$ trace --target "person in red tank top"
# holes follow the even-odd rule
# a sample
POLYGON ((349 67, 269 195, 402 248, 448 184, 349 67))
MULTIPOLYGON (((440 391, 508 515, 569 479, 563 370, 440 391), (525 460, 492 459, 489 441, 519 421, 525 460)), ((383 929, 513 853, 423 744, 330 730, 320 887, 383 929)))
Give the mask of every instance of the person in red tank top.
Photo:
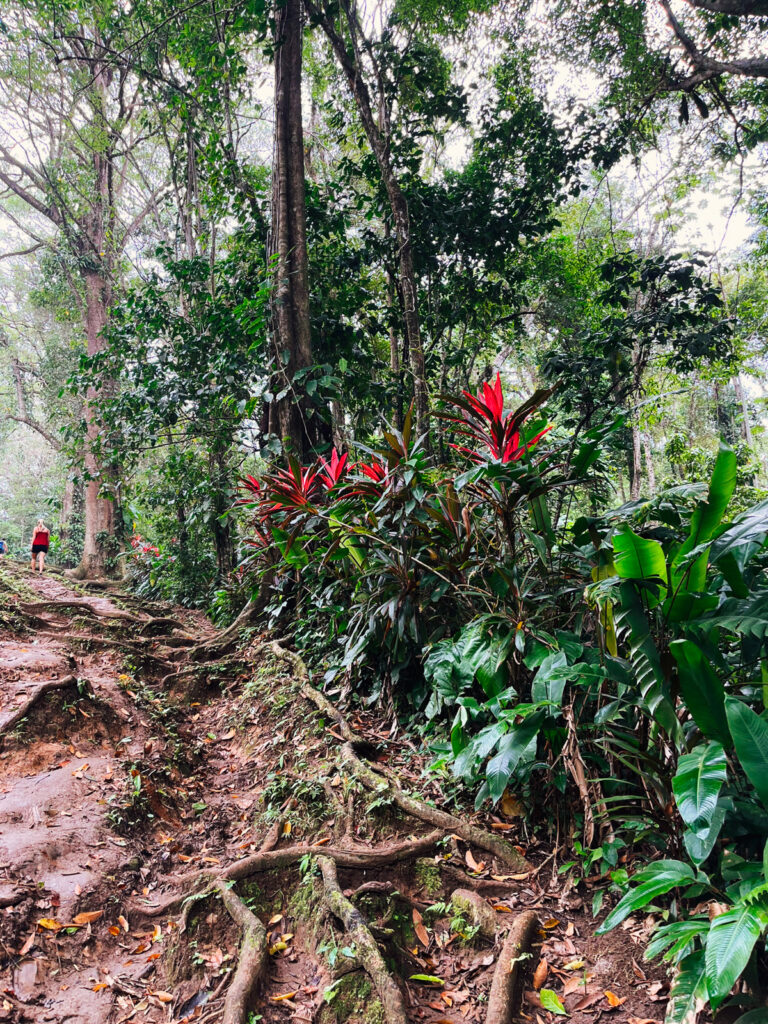
POLYGON ((33 571, 43 572, 45 561, 45 556, 48 552, 50 535, 48 529, 40 518, 37 523, 33 532, 31 548, 31 567, 33 571))

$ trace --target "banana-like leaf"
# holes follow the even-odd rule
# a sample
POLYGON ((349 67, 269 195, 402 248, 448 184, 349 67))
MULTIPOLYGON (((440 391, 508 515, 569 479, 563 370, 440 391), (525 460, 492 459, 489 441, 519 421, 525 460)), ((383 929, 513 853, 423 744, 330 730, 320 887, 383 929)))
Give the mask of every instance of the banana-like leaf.
POLYGON ((657 541, 641 537, 625 524, 617 530, 613 538, 614 564, 617 573, 622 579, 655 582, 659 584, 659 594, 650 596, 649 606, 656 605, 666 592, 668 581, 667 565, 662 547, 657 541))
POLYGON ((707 984, 711 1006, 715 1009, 728 994, 747 966, 756 942, 768 927, 768 910, 764 905, 740 903, 714 919, 707 938, 706 947, 706 962, 707 984))
POLYGON ((712 546, 711 558, 712 562, 718 562, 726 555, 739 553, 742 548, 751 547, 754 554, 764 545, 768 534, 768 498, 741 513, 716 539, 712 546))
POLYGON ((712 852, 725 820, 726 814, 726 807, 721 803, 717 804, 711 822, 695 829, 688 829, 683 836, 683 840, 686 851, 693 862, 698 866, 702 864, 712 852))
POLYGON ((711 824, 722 785, 727 776, 727 760, 723 746, 717 742, 711 742, 697 746, 693 751, 679 759, 677 772, 672 782, 673 791, 679 812, 685 823, 691 828, 695 828, 711 824))
POLYGON ((535 713, 516 726, 500 741, 498 753, 489 761, 486 770, 486 777, 489 785, 490 795, 495 805, 501 797, 509 779, 521 763, 527 762, 544 717, 543 713, 535 713))
POLYGON ((699 592, 705 590, 706 572, 709 551, 702 552, 688 567, 681 568, 688 554, 695 548, 711 539, 720 524, 735 487, 737 470, 737 456, 729 446, 721 443, 709 488, 707 500, 699 503, 693 513, 689 535, 673 560, 672 589, 677 592, 690 591, 699 592))
POLYGON ((725 695, 723 684, 696 643, 689 640, 677 640, 670 643, 670 650, 677 663, 682 694, 692 717, 704 735, 708 738, 717 740, 726 747, 731 748, 731 739, 724 705, 725 695))
POLYGON ((734 697, 728 696, 725 701, 725 708, 737 756, 747 777, 754 787, 764 806, 768 807, 768 723, 743 702, 734 697))
POLYGON ((716 627, 725 631, 762 640, 768 636, 768 594, 764 590, 753 593, 747 601, 734 598, 727 599, 717 608, 717 612, 691 622, 691 627, 707 630, 716 627))

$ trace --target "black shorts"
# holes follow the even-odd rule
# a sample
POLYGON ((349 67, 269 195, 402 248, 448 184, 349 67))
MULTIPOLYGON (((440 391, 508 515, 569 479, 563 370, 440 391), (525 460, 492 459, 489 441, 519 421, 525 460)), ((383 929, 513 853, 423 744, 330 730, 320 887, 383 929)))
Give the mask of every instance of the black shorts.
POLYGON ((47 553, 48 551, 48 544, 32 544, 32 554, 34 555, 42 552, 47 553))

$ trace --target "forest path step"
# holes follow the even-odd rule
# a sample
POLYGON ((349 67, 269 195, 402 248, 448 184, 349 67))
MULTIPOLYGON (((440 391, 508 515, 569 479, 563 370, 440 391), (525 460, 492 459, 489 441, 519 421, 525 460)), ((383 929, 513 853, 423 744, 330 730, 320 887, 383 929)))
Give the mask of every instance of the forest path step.
MULTIPOLYGON (((490 821, 471 815, 432 821, 423 797, 446 806, 438 785, 425 774, 426 753, 392 738, 386 724, 368 710, 346 720, 312 689, 300 659, 258 640, 235 657, 197 665, 182 646, 172 689, 162 688, 170 634, 136 642, 135 627, 109 617, 112 607, 145 620, 141 606, 112 594, 97 616, 79 618, 81 592, 56 579, 20 577, 20 606, 33 596, 50 603, 43 613, 29 613, 27 631, 0 643, 0 1021, 16 1024, 157 1024, 187 1020, 201 1024, 246 1024, 248 1005, 267 1024, 488 1024, 491 983, 498 972, 504 934, 520 913, 531 906, 548 931, 527 933, 571 961, 593 930, 582 909, 571 910, 550 866, 544 880, 520 857, 520 872, 505 863, 498 842, 482 839, 490 821), (1 723, 49 681, 63 684, 46 692, 4 736, 1 723), (70 639, 46 629, 49 617, 67 622, 79 617, 70 639), (257 945, 242 942, 240 921, 251 921, 257 945), (471 890, 461 906, 450 905, 454 890, 471 890), (477 929, 471 905, 476 896, 485 931, 477 929)), ((195 614, 174 608, 167 617, 204 639, 217 634, 195 614)), ((599 963, 614 974, 632 960, 625 948, 606 956, 606 944, 620 936, 601 940, 599 963)), ((652 1019, 654 1007, 635 1001, 635 1016, 652 1019)), ((587 1024, 591 1017, 573 1011, 573 1024, 587 1024)))

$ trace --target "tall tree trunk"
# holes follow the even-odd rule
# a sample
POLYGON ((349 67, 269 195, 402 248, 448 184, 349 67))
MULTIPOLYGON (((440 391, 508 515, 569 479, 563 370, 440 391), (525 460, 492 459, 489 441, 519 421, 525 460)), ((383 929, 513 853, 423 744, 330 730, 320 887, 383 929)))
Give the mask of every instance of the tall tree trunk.
MULTIPOLYGON (((119 499, 115 489, 116 473, 106 469, 95 450, 100 428, 94 417, 94 405, 99 395, 94 388, 89 388, 86 398, 85 411, 87 425, 86 448, 84 462, 87 475, 84 498, 85 522, 84 544, 81 561, 75 575, 84 578, 114 573, 119 544, 115 537, 119 507, 119 499), (112 496, 103 497, 103 491, 112 486, 112 496)), ((108 319, 111 288, 109 281, 98 270, 83 273, 86 302, 86 318, 85 322, 88 356, 94 356, 105 349, 104 331, 108 319)))
POLYGON ((283 440, 298 457, 303 455, 311 448, 311 433, 306 414, 307 402, 301 394, 303 385, 297 389, 294 383, 295 373, 312 365, 306 226, 303 125, 302 120, 302 15, 301 0, 286 0, 275 12, 275 120, 272 195, 271 249, 275 264, 275 279, 273 293, 273 332, 278 382, 277 391, 287 393, 275 404, 274 417, 283 440))
POLYGON ((225 451, 219 446, 209 455, 209 477, 213 493, 214 516, 212 524, 219 576, 227 575, 234 567, 234 543, 230 521, 224 517, 230 506, 231 500, 228 496, 231 482, 225 451))
POLYGON ((641 486, 642 463, 641 452, 641 432, 636 420, 633 419, 632 428, 632 460, 630 466, 631 473, 630 488, 630 496, 631 500, 639 499, 641 486))
POLYGON ((356 104, 366 136, 377 163, 390 206, 398 254, 398 281, 410 367, 413 380, 415 419, 418 433, 429 434, 429 409, 424 352, 420 328, 417 297, 417 285, 412 246, 408 203, 399 183, 391 158, 390 145, 391 132, 386 111, 386 98, 381 94, 379 98, 379 120, 374 116, 370 93, 362 74, 358 35, 359 29, 355 13, 351 10, 348 0, 341 0, 341 7, 345 15, 352 45, 350 49, 335 27, 325 9, 321 9, 313 0, 304 0, 306 8, 320 23, 334 50, 356 104))
POLYGON ((741 407, 741 431, 744 441, 752 448, 753 440, 748 405, 740 373, 733 378, 734 391, 738 402, 741 407))
POLYGON ((656 488, 655 466, 654 464, 650 433, 644 430, 642 437, 645 463, 648 482, 649 494, 654 495, 656 488))

